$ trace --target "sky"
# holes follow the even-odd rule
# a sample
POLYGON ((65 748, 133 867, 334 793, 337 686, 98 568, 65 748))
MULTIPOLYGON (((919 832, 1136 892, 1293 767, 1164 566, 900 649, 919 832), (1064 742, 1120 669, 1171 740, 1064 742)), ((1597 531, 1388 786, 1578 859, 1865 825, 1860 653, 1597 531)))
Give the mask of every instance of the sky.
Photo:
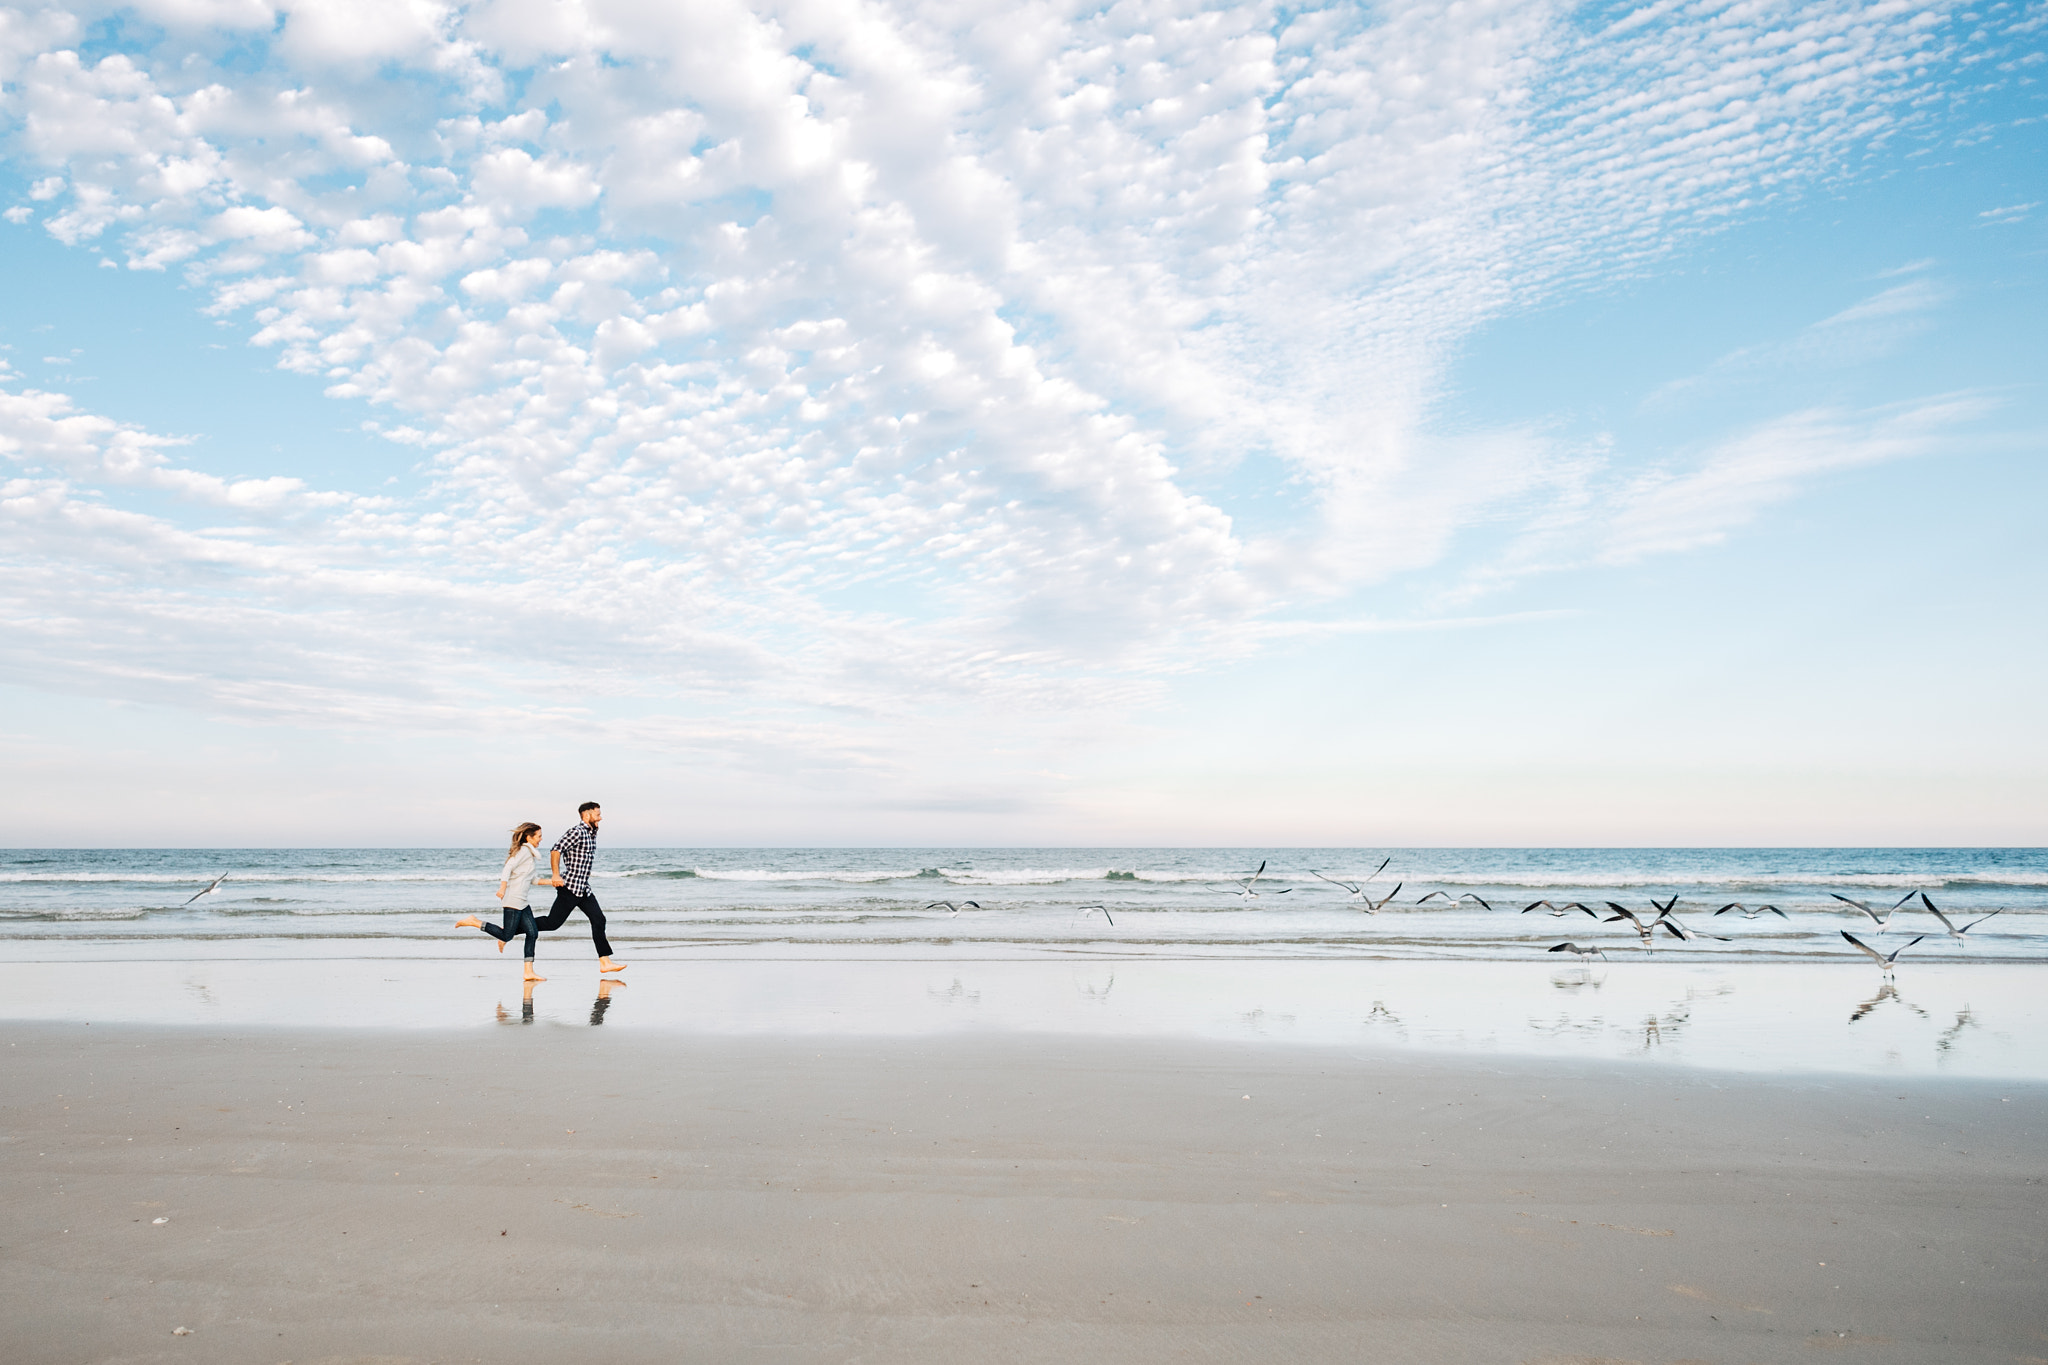
POLYGON ((1936 845, 2048 843, 2048 550, 2048 8, 1877 0, 1382 4, 537 0, 148 0, 130 5, 0 5, 0 842, 18 846, 480 845, 600 799, 611 840, 636 845, 1936 845))

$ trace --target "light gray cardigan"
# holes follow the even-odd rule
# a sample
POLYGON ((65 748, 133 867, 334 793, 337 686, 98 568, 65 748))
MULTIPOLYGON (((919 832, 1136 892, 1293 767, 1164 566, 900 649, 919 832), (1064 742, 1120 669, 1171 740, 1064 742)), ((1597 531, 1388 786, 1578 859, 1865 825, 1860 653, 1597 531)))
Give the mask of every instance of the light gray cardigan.
POLYGON ((502 903, 505 909, 518 909, 529 906, 530 887, 537 873, 537 850, 523 843, 506 861, 501 879, 506 883, 506 892, 502 903))

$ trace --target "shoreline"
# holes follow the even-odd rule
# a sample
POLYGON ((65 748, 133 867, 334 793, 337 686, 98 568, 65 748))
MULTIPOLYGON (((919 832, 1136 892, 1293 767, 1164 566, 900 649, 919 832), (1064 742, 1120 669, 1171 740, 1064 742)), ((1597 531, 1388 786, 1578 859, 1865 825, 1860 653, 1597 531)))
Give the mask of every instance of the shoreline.
POLYGON ((2048 1316, 2038 1292, 2048 1201, 2048 1085, 1956 1079, 1752 1076, 1513 1057, 1453 1057, 1221 1041, 1017 1036, 839 1039, 542 1029, 465 1032, 179 1028, 3 1023, 6 1234, 0 1260, 12 1358, 24 1361, 552 1360, 572 1349, 593 1359, 924 1360, 1805 1360, 1821 1345, 1873 1362, 2009 1362, 2042 1355, 2048 1316))

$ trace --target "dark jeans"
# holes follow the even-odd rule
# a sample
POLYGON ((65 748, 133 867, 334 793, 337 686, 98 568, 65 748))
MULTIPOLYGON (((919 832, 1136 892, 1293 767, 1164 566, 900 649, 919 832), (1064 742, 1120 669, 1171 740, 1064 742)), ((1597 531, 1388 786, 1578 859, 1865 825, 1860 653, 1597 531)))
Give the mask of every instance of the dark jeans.
POLYGON ((581 895, 574 894, 566 887, 556 889, 556 899, 549 913, 538 925, 539 931, 548 932, 561 928, 574 910, 582 910, 590 922, 592 942, 597 955, 602 958, 612 955, 612 948, 606 933, 604 915, 594 895, 587 891, 581 895))
POLYGON ((523 932, 525 938, 524 958, 529 961, 534 960, 539 928, 533 912, 528 906, 503 910, 503 928, 486 924, 481 926, 484 932, 501 941, 507 942, 523 932))

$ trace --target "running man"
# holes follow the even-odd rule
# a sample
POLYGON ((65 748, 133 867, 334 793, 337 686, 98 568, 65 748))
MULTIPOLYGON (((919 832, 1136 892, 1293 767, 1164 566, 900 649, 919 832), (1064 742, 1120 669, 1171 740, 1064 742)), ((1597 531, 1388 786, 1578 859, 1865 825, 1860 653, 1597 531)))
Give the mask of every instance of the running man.
POLYGON ((591 891, 589 880, 594 864, 598 827, 603 814, 597 802, 584 802, 578 809, 579 823, 572 825, 552 847, 551 864, 557 888, 555 901, 546 919, 537 926, 544 933, 562 928, 573 911, 581 909, 589 920, 593 945, 598 956, 601 974, 624 970, 626 964, 613 962, 602 909, 591 891))

